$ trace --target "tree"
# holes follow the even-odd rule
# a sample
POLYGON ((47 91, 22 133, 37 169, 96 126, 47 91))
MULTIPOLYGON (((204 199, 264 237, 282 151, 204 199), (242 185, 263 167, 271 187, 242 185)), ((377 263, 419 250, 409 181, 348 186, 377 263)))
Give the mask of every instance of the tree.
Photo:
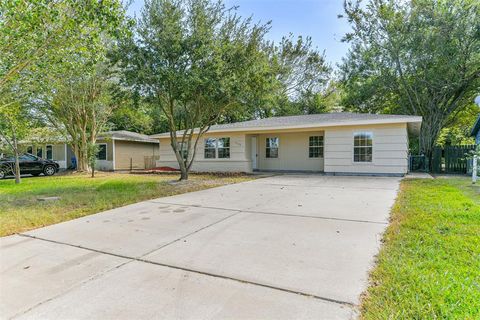
POLYGON ((72 61, 80 61, 84 64, 93 64, 104 55, 104 39, 123 32, 124 16, 124 11, 120 0, 91 1, 87 0, 64 0, 60 1, 40 0, 0 0, 0 96, 2 101, 6 101, 5 96, 10 98, 7 104, 0 105, 5 114, 20 117, 16 119, 11 118, 8 123, 7 118, 3 119, 5 123, 9 124, 7 132, 13 135, 12 124, 21 124, 25 122, 21 116, 22 112, 17 112, 11 108, 21 101, 23 107, 29 99, 31 105, 40 98, 33 95, 39 94, 40 88, 45 89, 40 97, 45 98, 45 92, 50 89, 49 84, 45 80, 54 74, 58 77, 58 70, 67 66, 75 70, 72 61))
POLYGON ((365 112, 398 113, 423 116, 423 121, 420 136, 420 151, 430 158, 442 127, 447 126, 472 101, 480 86, 480 3, 476 0, 420 0, 414 1, 370 0, 364 5, 358 0, 350 0, 345 3, 346 16, 352 27, 353 31, 345 36, 344 40, 350 43, 351 47, 341 66, 345 91, 343 102, 348 109, 365 112))
POLYGON ((280 43, 271 48, 271 59, 276 79, 278 83, 274 104, 269 115, 293 115, 325 112, 327 108, 321 101, 327 96, 333 92, 326 90, 330 79, 331 67, 326 63, 324 53, 319 52, 317 48, 313 47, 311 37, 305 37, 300 36, 295 39, 291 34, 287 37, 283 37, 280 43))
MULTIPOLYGON (((15 100, 10 100, 10 103, 0 100, 0 148, 2 151, 6 151, 14 156, 15 160, 14 167, 7 169, 15 174, 15 183, 21 183, 21 175, 19 163, 19 155, 23 152, 22 147, 20 144, 21 139, 27 135, 28 129, 28 115, 23 105, 15 100)), ((1 170, 5 168, 0 168, 1 170)))
POLYGON ((149 102, 158 107, 166 118, 171 140, 171 146, 176 156, 181 172, 181 180, 188 179, 188 174, 194 160, 196 147, 203 134, 230 110, 244 106, 252 87, 259 91, 259 84, 263 79, 262 72, 266 57, 261 50, 264 35, 268 29, 266 25, 252 24, 250 19, 243 19, 236 15, 234 11, 226 9, 222 2, 211 3, 207 0, 151 0, 146 2, 136 30, 137 34, 128 41, 122 49, 120 58, 129 84, 133 86, 146 97, 149 102))
POLYGON ((99 65, 94 68, 86 67, 82 69, 78 68, 57 81, 51 81, 52 88, 52 92, 51 100, 44 100, 44 106, 42 110, 52 124, 54 124, 59 131, 64 133, 68 137, 77 160, 77 171, 86 171, 94 168, 89 168, 92 157, 96 156, 94 147, 98 134, 105 130, 109 120, 116 106, 112 98, 113 92, 113 83, 110 74, 104 65, 99 65))

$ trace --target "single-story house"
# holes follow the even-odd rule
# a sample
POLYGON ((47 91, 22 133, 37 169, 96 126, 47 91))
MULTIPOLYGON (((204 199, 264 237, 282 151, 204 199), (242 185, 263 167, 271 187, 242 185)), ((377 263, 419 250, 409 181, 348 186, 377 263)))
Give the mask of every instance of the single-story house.
POLYGON ((472 129, 471 134, 472 137, 475 137, 476 144, 479 145, 480 143, 480 116, 479 116, 476 121, 472 129))
MULTIPOLYGON (((329 174, 356 174, 405 175, 408 170, 409 135, 419 135, 422 118, 417 116, 346 113, 345 112, 268 118, 229 124, 213 125, 198 144, 192 170, 202 172, 222 171, 227 172, 278 171, 296 171, 323 172, 329 174)), ((170 133, 163 133, 150 136, 160 141, 160 157, 157 163, 158 168, 165 166, 178 168, 178 164, 170 144, 170 133)))
MULTIPOLYGON (((136 169, 144 169, 149 166, 148 164, 158 158, 159 152, 159 145, 158 140, 149 138, 147 135, 121 130, 123 131, 108 131, 99 135, 96 143, 99 147, 96 165, 98 170, 109 171, 118 171, 136 169)), ((75 157, 73 150, 68 143, 63 142, 41 145, 31 145, 27 146, 27 152, 47 159, 53 160, 59 163, 61 169, 66 169, 74 167, 75 157)))

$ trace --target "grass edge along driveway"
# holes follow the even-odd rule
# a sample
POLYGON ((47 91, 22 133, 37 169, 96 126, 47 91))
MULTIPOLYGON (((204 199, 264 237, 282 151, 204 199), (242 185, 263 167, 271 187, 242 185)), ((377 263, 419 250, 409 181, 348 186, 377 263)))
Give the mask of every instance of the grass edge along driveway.
POLYGON ((439 178, 434 180, 404 180, 401 184, 401 190, 392 211, 391 222, 384 235, 382 248, 377 258, 377 265, 371 273, 371 286, 364 295, 361 308, 361 318, 366 319, 480 319, 480 186, 472 186, 468 178, 439 178))
POLYGON ((5 236, 73 219, 111 209, 146 200, 205 189, 254 179, 254 176, 242 175, 225 175, 191 174, 189 182, 171 183, 179 177, 175 175, 144 175, 109 173, 98 173, 94 179, 85 174, 76 174, 47 177, 23 178, 21 184, 16 185, 12 179, 0 180, 0 236, 5 236), (39 202, 37 198, 58 196, 62 199, 58 201, 39 202))

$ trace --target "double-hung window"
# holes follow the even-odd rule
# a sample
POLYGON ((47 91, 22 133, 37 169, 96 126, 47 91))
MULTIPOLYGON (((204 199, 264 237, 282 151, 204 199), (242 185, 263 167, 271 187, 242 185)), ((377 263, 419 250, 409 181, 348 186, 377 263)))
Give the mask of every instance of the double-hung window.
POLYGON ((107 160, 107 144, 98 144, 98 150, 96 159, 99 160, 107 160))
POLYGON ((310 136, 309 139, 309 158, 323 158, 324 154, 324 137, 322 136, 310 136))
POLYGON ((218 158, 230 158, 230 138, 226 137, 228 138, 219 138, 217 141, 218 158))
POLYGON ((354 162, 372 162, 373 156, 373 133, 369 132, 360 132, 354 134, 354 162))
POLYGON ((207 159, 211 159, 216 158, 216 143, 217 143, 215 138, 206 138, 205 141, 204 158, 207 159))
POLYGON ((53 160, 53 146, 51 145, 46 145, 46 158, 49 160, 53 160))
POLYGON ((279 142, 279 138, 277 137, 272 137, 270 138, 266 138, 266 158, 278 158, 279 142))
POLYGON ((27 153, 32 154, 33 154, 33 146, 28 146, 27 149, 27 153))
POLYGON ((41 147, 37 147, 36 153, 37 157, 42 158, 43 158, 43 148, 41 147))
POLYGON ((177 145, 178 150, 181 156, 184 160, 187 160, 188 147, 188 143, 186 142, 178 142, 177 145))
POLYGON ((225 137, 223 138, 209 138, 205 139, 204 158, 207 159, 213 159, 217 157, 221 159, 230 158, 230 137, 225 137))

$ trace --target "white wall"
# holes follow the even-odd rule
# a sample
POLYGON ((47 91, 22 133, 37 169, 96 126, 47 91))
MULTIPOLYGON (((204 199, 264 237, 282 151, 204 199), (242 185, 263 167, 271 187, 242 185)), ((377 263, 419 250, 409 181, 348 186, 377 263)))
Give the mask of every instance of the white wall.
MULTIPOLYGON (((257 165, 259 170, 288 170, 323 171, 327 173, 376 174, 396 174, 401 175, 407 173, 408 167, 408 137, 406 124, 392 124, 390 125, 347 126, 322 128, 316 131, 300 132, 276 132, 265 134, 254 134, 257 138, 257 165), (354 163, 353 158, 353 136, 355 132, 373 132, 373 161, 369 163, 354 163), (309 136, 324 135, 324 158, 308 158, 308 152, 309 136), (279 137, 279 157, 271 159, 265 157, 265 145, 267 137, 279 137)), ((192 167, 193 171, 206 172, 213 171, 252 172, 251 149, 251 134, 231 133, 217 134, 213 133, 204 135, 198 145, 196 158, 192 167), (217 138, 230 137, 231 148, 230 153, 230 159, 204 159, 204 140, 207 136, 217 138)), ((160 160, 156 162, 158 167, 163 166, 178 168, 178 164, 170 145, 169 137, 160 139, 160 160)))
MULTIPOLYGON (((192 171, 203 172, 252 172, 251 161, 245 154, 246 144, 246 138, 245 134, 213 134, 205 134, 200 140, 197 147, 195 160, 192 166, 192 171), (206 138, 223 138, 228 136, 230 139, 230 158, 226 159, 204 159, 204 142, 206 138)), ((159 151, 160 159, 156 162, 156 166, 159 167, 166 166, 178 169, 179 166, 170 144, 170 137, 160 139, 160 147, 159 151)))
POLYGON ((333 127, 325 129, 325 165, 324 169, 326 173, 363 173, 386 174, 406 174, 408 170, 408 136, 406 124, 393 124, 391 125, 382 125, 333 127), (355 132, 373 132, 373 161, 370 163, 357 163, 353 161, 353 137, 355 132))
POLYGON ((309 136, 324 136, 323 131, 314 131, 310 132, 278 133, 262 134, 258 135, 257 139, 258 149, 258 170, 280 170, 319 171, 323 171, 324 165, 324 158, 309 158, 309 136), (279 143, 278 158, 266 158, 266 138, 271 138, 274 137, 279 137, 279 143))

